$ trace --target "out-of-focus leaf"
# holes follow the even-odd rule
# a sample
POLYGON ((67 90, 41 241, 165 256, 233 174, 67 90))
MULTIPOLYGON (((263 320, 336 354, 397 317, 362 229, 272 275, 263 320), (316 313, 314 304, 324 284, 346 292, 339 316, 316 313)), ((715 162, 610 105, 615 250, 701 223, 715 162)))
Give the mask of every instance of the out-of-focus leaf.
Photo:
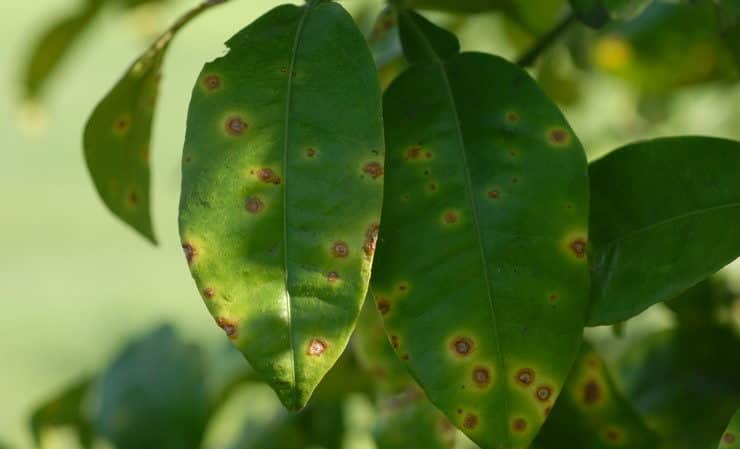
POLYGON ((718 448, 719 449, 740 449, 740 409, 738 409, 722 435, 718 448))
POLYGON ((542 63, 538 66, 537 75, 537 80, 540 86, 550 98, 561 104, 569 105, 577 102, 580 97, 581 87, 579 80, 575 78, 574 71, 567 71, 566 64, 567 54, 564 49, 558 49, 542 57, 542 63))
POLYGON ((627 394, 651 426, 658 431, 668 447, 675 449, 715 449, 717 445, 717 435, 721 435, 724 427, 740 403, 740 341, 732 331, 721 328, 704 328, 696 330, 671 331, 655 335, 644 341, 638 341, 623 360, 621 370, 627 394))
POLYGON ((70 427, 76 431, 79 443, 83 447, 87 449, 92 446, 94 438, 89 408, 89 394, 93 382, 93 378, 84 378, 68 387, 37 407, 32 413, 30 423, 32 436, 37 447, 42 447, 43 436, 46 431, 61 427, 70 427))
POLYGON ((103 374, 98 386, 99 402, 95 419, 95 427, 99 434, 110 440, 117 449, 137 449, 146 448, 169 449, 198 449, 203 438, 210 406, 201 353, 196 347, 184 343, 171 327, 164 327, 128 345, 103 374))
POLYGON ((582 147, 559 110, 522 69, 502 59, 481 53, 458 53, 457 38, 414 13, 404 12, 401 17, 401 36, 405 53, 413 64, 387 90, 383 101, 387 140, 386 188, 378 256, 373 275, 373 292, 395 349, 431 401, 482 448, 527 447, 545 419, 544 409, 558 396, 580 345, 588 291, 588 269, 586 259, 588 192, 585 158, 582 147), (538 400, 536 391, 548 393, 538 400))
POLYGON ((75 10, 69 15, 61 18, 51 24, 40 36, 30 52, 30 56, 23 70, 24 95, 28 99, 33 99, 41 95, 43 89, 55 71, 69 54, 71 49, 80 39, 101 10, 102 1, 96 0, 88 0, 82 4, 79 10, 75 10))
POLYGON ((564 389, 554 406, 536 441, 539 448, 556 449, 605 449, 616 447, 627 449, 654 449, 658 447, 658 436, 648 428, 629 400, 620 392, 611 377, 603 361, 590 345, 584 344, 564 389))
POLYGON ((609 11, 604 4, 602 0, 570 0, 571 6, 581 21, 591 27, 596 28, 600 28, 610 21, 609 11))
POLYGON ((717 15, 720 24, 721 34, 727 46, 733 55, 737 68, 740 69, 740 2, 736 0, 715 0, 717 15))
POLYGON ((284 5, 273 9, 228 41, 229 53, 205 66, 192 93, 183 156, 183 177, 180 210, 180 236, 194 280, 216 322, 270 385, 288 409, 297 410, 305 406, 314 389, 344 351, 366 295, 380 217, 383 186, 383 136, 380 92, 375 67, 365 39, 347 12, 338 3, 313 0, 304 6, 284 5))
POLYGON ((732 293, 728 291, 723 282, 719 279, 710 278, 701 282, 685 291, 675 298, 665 303, 675 314, 679 323, 683 327, 696 328, 713 326, 718 324, 718 320, 724 307, 729 306, 733 299, 732 293))
POLYGON ((227 0, 207 0, 184 15, 171 27, 129 68, 125 74, 95 108, 85 127, 83 145, 87 166, 101 199, 114 214, 150 241, 156 244, 150 212, 150 171, 149 156, 153 116, 156 106, 162 61, 174 35, 191 20, 209 8, 227 0))
POLYGON ((371 33, 368 37, 368 43, 377 67, 381 89, 385 90, 390 83, 406 66, 405 61, 403 57, 398 30, 398 20, 394 8, 390 7, 386 7, 378 16, 373 26, 371 33))
POLYGON ((381 402, 381 414, 373 432, 377 449, 407 449, 411 448, 436 449, 450 449, 455 446, 458 432, 445 416, 433 406, 424 396, 423 392, 416 387, 412 387, 406 391, 396 395, 384 398, 381 402))
POLYGON ((656 303, 671 299, 740 256, 740 165, 740 142, 708 137, 671 137, 635 143, 619 149, 590 165, 591 195, 591 302, 588 325, 612 324, 628 319, 656 303))
POLYGON ((592 54, 595 64, 604 70, 626 80, 640 90, 655 93, 667 93, 683 86, 719 79, 731 79, 735 74, 729 53, 721 40, 714 9, 709 1, 687 3, 675 3, 655 2, 638 17, 626 22, 616 22, 606 28, 603 34, 594 43, 592 54))
POLYGON ((437 10, 461 13, 476 13, 509 7, 513 4, 515 0, 405 0, 405 6, 412 9, 422 9, 437 10))

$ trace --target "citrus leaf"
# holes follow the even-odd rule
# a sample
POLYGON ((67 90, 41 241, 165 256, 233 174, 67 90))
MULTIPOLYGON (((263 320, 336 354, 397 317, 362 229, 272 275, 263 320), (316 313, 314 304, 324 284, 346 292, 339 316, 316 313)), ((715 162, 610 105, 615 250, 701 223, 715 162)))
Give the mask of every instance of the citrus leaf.
POLYGON ((87 403, 93 380, 92 378, 84 378, 69 386, 49 400, 40 405, 31 414, 31 431, 36 447, 43 447, 42 441, 44 433, 51 429, 61 427, 72 427, 76 432, 80 445, 85 448, 90 448, 93 444, 94 434, 87 403))
POLYGON ((111 212, 153 243, 156 243, 150 211, 150 172, 149 155, 153 117, 157 101, 162 61, 174 35, 191 20, 214 5, 223 3, 227 0, 207 0, 184 15, 171 27, 141 56, 131 66, 124 75, 96 107, 85 127, 83 141, 84 153, 89 173, 102 200, 111 212))
POLYGON ((718 437, 740 403, 740 341, 732 330, 721 328, 704 328, 700 329, 685 329, 660 333, 637 342, 629 350, 620 364, 622 384, 626 386, 625 393, 633 402, 652 428, 658 432, 667 447, 678 449, 716 449, 718 437))
POLYGON ((500 58, 480 53, 453 54, 456 37, 436 28, 416 13, 406 12, 401 15, 401 35, 407 56, 416 63, 391 84, 383 99, 387 141, 386 191, 377 263, 374 272, 373 292, 394 347, 433 403, 482 448, 527 447, 545 419, 545 410, 559 393, 579 349, 588 296, 588 267, 586 261, 588 201, 587 169, 583 149, 561 113, 523 70, 500 58))
POLYGON ((345 348, 365 298, 378 229, 383 185, 383 136, 379 88, 373 60, 366 43, 349 14, 337 3, 314 1, 301 7, 286 5, 275 8, 233 37, 227 44, 231 52, 204 67, 192 94, 183 157, 183 176, 180 217, 182 243, 192 274, 212 316, 254 367, 268 381, 288 409, 300 409, 307 403, 311 393, 345 348))
POLYGON ((591 191, 591 302, 588 325, 613 324, 628 319, 656 303, 671 299, 740 256, 740 184, 740 142, 708 137, 673 137, 635 143, 617 150, 590 165, 591 191))
POLYGON ((576 447, 580 449, 607 449, 615 446, 627 449, 653 449, 658 447, 658 436, 648 428, 629 400, 618 390, 603 361, 589 344, 584 344, 563 391, 555 404, 549 417, 536 441, 539 447, 550 449, 570 449, 576 447))
POLYGON ((718 449, 740 449, 740 410, 739 408, 737 412, 736 412, 722 436, 719 444, 718 449))
POLYGON ((202 355, 198 348, 184 342, 170 326, 165 326, 129 344, 103 373, 97 391, 99 404, 95 419, 96 430, 112 442, 117 449, 159 448, 164 449, 196 449, 200 447, 208 419, 209 401, 202 355))
POLYGON ((381 413, 373 431, 373 435, 377 449, 406 449, 413 448, 436 449, 450 449, 454 447, 458 436, 458 432, 445 416, 428 401, 418 387, 414 387, 405 392, 381 400, 381 413))

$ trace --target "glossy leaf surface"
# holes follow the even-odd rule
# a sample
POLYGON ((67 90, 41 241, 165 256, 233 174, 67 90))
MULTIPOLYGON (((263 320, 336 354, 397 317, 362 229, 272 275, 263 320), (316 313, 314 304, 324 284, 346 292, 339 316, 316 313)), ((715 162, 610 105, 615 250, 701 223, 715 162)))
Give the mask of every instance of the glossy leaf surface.
POLYGON ((157 101, 161 67, 164 57, 174 35, 191 20, 212 6, 223 3, 223 0, 207 0, 184 15, 151 46, 144 54, 135 61, 123 76, 97 106, 86 124, 83 140, 84 154, 88 169, 100 197, 111 212, 153 243, 156 243, 151 217, 150 172, 149 156, 153 117, 157 101))
POLYGON ((588 292, 587 246, 588 187, 583 149, 560 112, 523 70, 500 58, 480 53, 458 53, 457 38, 409 11, 401 16, 401 36, 407 58, 415 63, 388 87, 384 99, 387 144, 386 191, 378 256, 372 289, 392 344, 431 401, 482 448, 527 447, 545 419, 545 412, 560 392, 580 344, 588 292))
POLYGON ((715 449, 720 435, 740 403, 740 339, 730 330, 719 328, 705 328, 696 330, 684 329, 678 332, 673 331, 665 332, 635 343, 621 364, 622 384, 626 387, 625 391, 652 428, 658 431, 667 447, 678 449, 715 449))
POLYGON ((183 178, 180 214, 182 244, 196 284, 215 320, 261 375, 268 381, 288 409, 302 409, 316 386, 344 350, 353 329, 366 294, 378 230, 382 198, 384 150, 379 88, 373 60, 365 41, 349 14, 336 3, 313 1, 301 7, 286 5, 275 8, 237 34, 227 44, 231 52, 205 66, 192 93, 183 158, 183 178))
POLYGON ((591 191, 591 247, 590 262, 592 267, 591 304, 588 325, 612 324, 630 318, 653 304, 670 299, 740 256, 740 177, 740 142, 706 137, 675 137, 635 143, 619 149, 590 165, 591 191))
POLYGON ((619 391, 603 361, 590 345, 584 344, 563 391, 554 406, 549 417, 536 441, 539 448, 545 449, 570 449, 576 447, 580 449, 606 449, 616 447, 627 449, 653 449, 658 447, 658 436, 648 428, 629 400, 619 391))
POLYGON ((730 422, 727 427, 721 438, 718 448, 721 449, 736 449, 740 448, 740 409, 738 409, 730 422))
POLYGON ((163 327, 129 344, 103 374, 98 387, 98 407, 95 422, 97 432, 108 439, 118 449, 158 448, 163 449, 196 449, 200 447, 208 418, 209 398, 205 382, 205 372, 200 352, 194 347, 183 342, 171 327, 163 327))

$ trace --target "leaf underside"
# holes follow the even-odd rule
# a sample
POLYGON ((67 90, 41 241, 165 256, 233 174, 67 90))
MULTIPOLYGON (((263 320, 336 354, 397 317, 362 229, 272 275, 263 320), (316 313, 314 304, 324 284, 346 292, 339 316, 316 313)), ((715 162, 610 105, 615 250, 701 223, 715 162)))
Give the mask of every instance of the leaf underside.
POLYGON ((373 61, 363 37, 347 12, 335 3, 313 1, 302 7, 286 5, 275 8, 229 40, 230 53, 205 66, 192 93, 183 158, 183 178, 180 211, 180 234, 192 274, 211 314, 257 371, 269 382, 286 407, 293 410, 303 408, 317 384, 344 350, 366 295, 379 221, 382 198, 384 150, 379 88, 373 61))
POLYGON ((617 150, 590 165, 591 191, 591 302, 588 325, 612 324, 630 318, 656 303, 671 299, 740 256, 740 177, 740 142, 708 137, 674 137, 636 143, 617 150))
POLYGON ((607 449, 613 447, 629 449, 653 449, 658 447, 658 436, 646 426, 642 418, 627 399, 621 394, 611 377, 603 361, 590 345, 584 344, 563 391, 536 441, 539 448, 546 449, 607 449))
POLYGON ((401 35, 408 60, 416 62, 391 84, 384 97, 387 145, 386 190, 377 262, 374 271, 373 292, 392 344, 434 404, 482 448, 525 448, 532 441, 563 384, 580 345, 587 301, 588 277, 586 258, 588 191, 584 150, 560 112, 523 70, 500 58, 478 53, 457 53, 456 38, 411 12, 401 14, 401 35))

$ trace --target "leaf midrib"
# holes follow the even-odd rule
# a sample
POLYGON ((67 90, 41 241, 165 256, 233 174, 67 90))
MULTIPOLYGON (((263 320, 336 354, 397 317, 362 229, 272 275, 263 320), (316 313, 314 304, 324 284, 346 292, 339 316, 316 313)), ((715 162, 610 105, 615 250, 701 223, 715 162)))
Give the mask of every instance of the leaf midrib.
MULTIPOLYGON (((407 21, 412 27, 414 31, 420 38, 429 52, 434 57, 433 62, 439 67, 445 87, 445 92, 451 105, 457 137, 460 156, 463 162, 463 169, 465 177, 465 189, 471 204, 474 228, 476 233, 479 252, 483 269, 484 280, 492 323, 492 328, 498 358, 502 371, 506 374, 506 364, 500 346, 497 320, 493 303, 488 265, 483 244, 478 208, 473 195, 472 178, 469 170, 461 124, 455 99, 446 69, 444 60, 440 58, 424 34, 415 23, 412 17, 407 17, 407 21)), ((508 388, 503 388, 503 403, 506 414, 510 412, 508 388)), ((511 438, 507 427, 505 434, 507 447, 511 447, 511 438)), ((405 14, 402 10, 400 13, 405 14)))
POLYGON ((292 48, 291 57, 287 73, 288 80, 287 84, 284 121, 283 168, 285 172, 283 190, 283 263, 285 288, 284 293, 286 304, 286 309, 291 357, 291 363, 292 389, 294 405, 298 405, 298 390, 296 370, 297 365, 292 321, 292 303, 289 290, 288 243, 288 209, 287 205, 289 180, 287 175, 288 167, 289 137, 290 133, 293 75, 296 59, 305 22, 316 1, 312 0, 304 6, 305 9, 298 24, 292 48))

